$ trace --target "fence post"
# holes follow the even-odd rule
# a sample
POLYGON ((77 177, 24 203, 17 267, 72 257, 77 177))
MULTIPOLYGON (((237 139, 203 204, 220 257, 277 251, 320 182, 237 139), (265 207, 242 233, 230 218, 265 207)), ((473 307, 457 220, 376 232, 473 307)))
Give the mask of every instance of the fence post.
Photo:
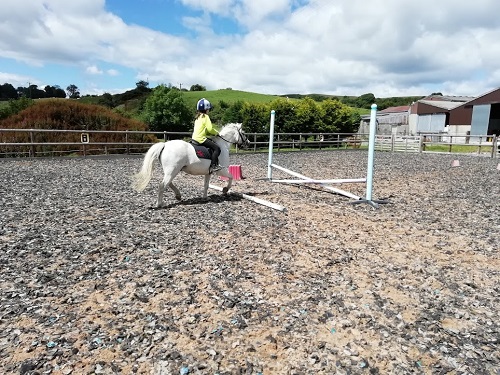
POLYGON ((30 131, 30 143, 31 141, 30 150, 30 157, 35 157, 35 146, 33 145, 34 141, 34 135, 32 131, 30 131))
POLYGON ((424 150, 425 152, 425 145, 423 135, 420 135, 419 144, 419 151, 421 154, 424 150))
POLYGON ((128 142, 128 130, 126 130, 125 136, 126 148, 126 152, 128 156, 130 154, 130 150, 128 142))
POLYGON ((477 153, 479 156, 481 152, 482 136, 479 136, 479 141, 477 153))
POLYGON ((500 151, 500 149, 498 149, 498 138, 496 134, 494 134, 492 138, 492 145, 491 154, 491 158, 496 158, 498 154, 500 151))
POLYGON ((257 135, 258 134, 254 133, 254 152, 258 151, 257 150, 257 135))

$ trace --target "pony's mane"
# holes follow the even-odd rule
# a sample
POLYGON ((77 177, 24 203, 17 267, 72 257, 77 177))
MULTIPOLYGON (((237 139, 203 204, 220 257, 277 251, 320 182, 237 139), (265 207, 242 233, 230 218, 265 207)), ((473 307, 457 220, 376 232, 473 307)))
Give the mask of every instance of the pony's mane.
POLYGON ((226 130, 233 129, 237 128, 235 129, 241 128, 242 123, 227 123, 229 124, 224 125, 221 130, 220 133, 222 133, 226 130))

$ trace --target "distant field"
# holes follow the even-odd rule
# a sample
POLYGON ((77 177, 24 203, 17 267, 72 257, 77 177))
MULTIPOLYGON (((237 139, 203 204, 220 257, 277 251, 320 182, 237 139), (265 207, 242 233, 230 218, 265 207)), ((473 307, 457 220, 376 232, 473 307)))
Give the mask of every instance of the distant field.
POLYGON ((195 104, 199 99, 204 97, 215 104, 221 101, 231 104, 238 101, 242 101, 252 103, 268 103, 280 97, 278 96, 255 93, 236 90, 222 89, 223 90, 199 91, 195 91, 183 92, 186 101, 188 105, 192 103, 195 104))

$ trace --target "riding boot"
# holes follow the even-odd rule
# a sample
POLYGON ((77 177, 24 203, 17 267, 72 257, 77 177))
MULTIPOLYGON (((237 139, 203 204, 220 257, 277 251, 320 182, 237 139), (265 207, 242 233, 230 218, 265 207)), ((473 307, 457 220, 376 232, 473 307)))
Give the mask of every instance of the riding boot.
POLYGON ((210 172, 210 174, 220 170, 223 168, 221 165, 217 164, 212 164, 210 167, 209 174, 210 172))

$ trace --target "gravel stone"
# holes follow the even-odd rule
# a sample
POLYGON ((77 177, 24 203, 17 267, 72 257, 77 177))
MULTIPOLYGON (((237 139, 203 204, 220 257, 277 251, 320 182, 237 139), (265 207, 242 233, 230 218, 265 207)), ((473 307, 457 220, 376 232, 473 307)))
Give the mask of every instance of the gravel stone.
MULTIPOLYGON (((232 195, 210 190, 208 202, 201 199, 203 178, 181 174, 174 180, 184 198, 179 203, 167 189, 164 209, 153 209, 162 173, 157 163, 152 182, 141 194, 130 189, 130 176, 138 171, 143 157, 121 157, 21 159, 0 159, 0 374, 180 374, 403 374, 412 373, 497 374, 500 370, 499 340, 500 272, 500 173, 497 160, 477 156, 389 153, 376 153, 373 198, 390 201, 376 210, 365 204, 351 205, 351 199, 322 190, 320 186, 288 185, 267 182, 267 154, 232 154, 230 163, 241 165, 244 180, 234 181, 233 190, 286 206, 286 214, 232 195), (451 167, 453 159, 460 158, 460 167, 451 167)), ((362 150, 274 153, 274 163, 312 178, 361 178, 366 176, 367 152, 362 150)), ((340 187, 363 197, 365 184, 345 184, 340 187)), ((273 170, 274 179, 290 178, 282 172, 273 170)), ((211 184, 225 185, 212 176, 211 184)))

